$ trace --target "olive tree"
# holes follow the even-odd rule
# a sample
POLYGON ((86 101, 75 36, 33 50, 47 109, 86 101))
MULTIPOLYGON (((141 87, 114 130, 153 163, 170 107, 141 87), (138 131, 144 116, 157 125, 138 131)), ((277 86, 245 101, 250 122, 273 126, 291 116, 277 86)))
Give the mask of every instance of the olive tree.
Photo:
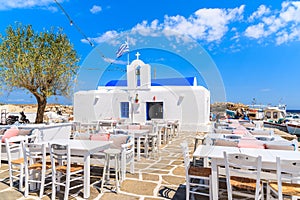
POLYGON ((47 103, 47 99, 51 96, 56 95, 69 97, 78 69, 78 58, 77 53, 67 37, 63 32, 61 28, 53 28, 49 31, 39 32, 35 32, 30 25, 23 26, 20 22, 14 25, 16 27, 8 26, 4 35, 0 34, 0 80, 2 83, 2 87, 5 87, 10 93, 15 89, 19 89, 26 90, 35 97, 38 105, 35 123, 42 123, 44 113, 47 103))

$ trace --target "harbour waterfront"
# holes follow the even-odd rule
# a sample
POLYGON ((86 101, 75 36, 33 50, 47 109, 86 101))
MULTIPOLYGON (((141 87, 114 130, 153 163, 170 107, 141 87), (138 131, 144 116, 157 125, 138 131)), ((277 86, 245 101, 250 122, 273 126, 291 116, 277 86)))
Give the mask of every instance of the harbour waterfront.
POLYGON ((300 114, 300 110, 298 109, 287 109, 286 111, 287 113, 296 114, 300 114))

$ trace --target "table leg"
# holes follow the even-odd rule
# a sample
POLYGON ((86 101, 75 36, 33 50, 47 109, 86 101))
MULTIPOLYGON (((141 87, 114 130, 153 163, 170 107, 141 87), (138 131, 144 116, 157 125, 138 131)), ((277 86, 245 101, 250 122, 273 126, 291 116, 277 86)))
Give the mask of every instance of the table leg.
POLYGON ((137 139, 138 139, 137 144, 137 160, 140 160, 140 144, 141 140, 139 136, 137 139))
POLYGON ((211 162, 212 176, 211 174, 212 178, 212 185, 211 183, 212 191, 212 196, 213 200, 218 200, 218 171, 217 164, 216 160, 212 159, 211 158, 211 162))
POLYGON ((84 198, 89 198, 90 194, 90 155, 86 155, 88 156, 85 156, 84 165, 84 198))
POLYGON ((160 148, 161 144, 161 131, 159 127, 158 129, 158 148, 160 148))
POLYGON ((148 158, 149 144, 149 140, 148 133, 145 137, 144 145, 145 149, 144 150, 146 159, 147 158, 148 158))

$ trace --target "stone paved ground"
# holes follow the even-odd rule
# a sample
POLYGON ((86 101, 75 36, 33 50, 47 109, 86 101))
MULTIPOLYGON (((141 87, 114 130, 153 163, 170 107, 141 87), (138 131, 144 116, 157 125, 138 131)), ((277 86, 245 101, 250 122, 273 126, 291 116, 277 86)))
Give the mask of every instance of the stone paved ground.
MULTIPOLYGON (((91 166, 91 195, 89 199, 114 200, 155 200, 164 199, 185 200, 185 176, 182 153, 180 147, 180 143, 187 139, 192 153, 194 141, 193 139, 196 133, 180 133, 178 137, 174 137, 169 144, 162 146, 159 157, 155 158, 145 158, 141 155, 141 160, 135 162, 135 174, 126 173, 126 179, 121 184, 120 192, 117 194, 107 188, 104 193, 101 193, 99 189, 100 185, 100 180, 102 176, 102 167, 96 166, 91 166)), ((38 199, 37 193, 30 193, 29 198, 24 198, 23 193, 18 191, 16 188, 10 188, 8 180, 8 169, 7 164, 3 164, 0 170, 0 200, 11 200, 24 199, 29 200, 38 199)), ((82 199, 83 196, 82 191, 70 191, 75 193, 76 197, 69 197, 69 199, 82 199)), ((45 200, 51 199, 51 191, 50 189, 46 191, 50 194, 44 196, 42 199, 45 200)), ((207 199, 203 197, 199 197, 195 199, 207 199)))

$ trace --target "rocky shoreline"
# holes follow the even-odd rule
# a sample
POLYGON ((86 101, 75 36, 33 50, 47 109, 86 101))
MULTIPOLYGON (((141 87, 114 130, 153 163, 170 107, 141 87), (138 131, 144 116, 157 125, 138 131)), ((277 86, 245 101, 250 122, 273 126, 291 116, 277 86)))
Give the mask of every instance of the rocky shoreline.
MULTIPOLYGON (((37 104, 1 104, 0 106, 0 110, 6 110, 7 113, 15 113, 23 111, 26 113, 36 113, 37 111, 37 104)), ((50 111, 57 112, 55 111, 60 111, 64 114, 68 114, 73 115, 73 106, 71 105, 52 104, 51 104, 47 104, 45 111, 46 112, 50 111)))
MULTIPOLYGON (((35 114, 37 111, 37 104, 0 104, 0 107, 1 117, 5 112, 6 118, 9 114, 18 115, 22 110, 26 115, 31 114, 35 114)), ((249 108, 248 106, 241 103, 221 102, 218 102, 211 104, 210 111, 213 113, 225 114, 226 113, 226 109, 232 110, 234 111, 243 108, 244 110, 248 110, 249 108)), ((73 105, 50 104, 49 104, 47 104, 45 111, 46 112, 51 112, 60 113, 60 114, 68 117, 70 122, 71 121, 73 120, 73 105)), ((33 121, 33 119, 30 120, 33 121)))
MULTIPOLYGON (((7 119, 9 115, 15 116, 19 116, 19 120, 21 116, 19 112, 24 112, 27 119, 29 119, 30 123, 32 123, 35 121, 37 110, 37 104, 2 104, 0 105, 0 109, 1 117, 0 115, 1 124, 3 124, 7 123, 6 120, 7 119)), ((47 104, 45 111, 44 120, 45 123, 49 122, 49 119, 47 113, 53 112, 54 113, 59 114, 59 116, 63 116, 65 120, 69 121, 73 121, 73 106, 69 105, 53 104, 47 104)), ((55 122, 61 122, 60 118, 59 120, 55 122)))
MULTIPOLYGON (((14 113, 23 111, 26 113, 36 113, 37 109, 37 104, 0 104, 0 110, 6 109, 6 112, 10 112, 14 113)), ((242 108, 246 110, 250 107, 241 103, 222 102, 219 102, 211 104, 211 112, 223 112, 227 110, 225 109, 236 110, 242 108)), ((45 111, 47 112, 50 111, 57 112, 55 111, 60 111, 64 114, 74 115, 73 114, 73 106, 71 105, 51 104, 47 104, 45 111)))

